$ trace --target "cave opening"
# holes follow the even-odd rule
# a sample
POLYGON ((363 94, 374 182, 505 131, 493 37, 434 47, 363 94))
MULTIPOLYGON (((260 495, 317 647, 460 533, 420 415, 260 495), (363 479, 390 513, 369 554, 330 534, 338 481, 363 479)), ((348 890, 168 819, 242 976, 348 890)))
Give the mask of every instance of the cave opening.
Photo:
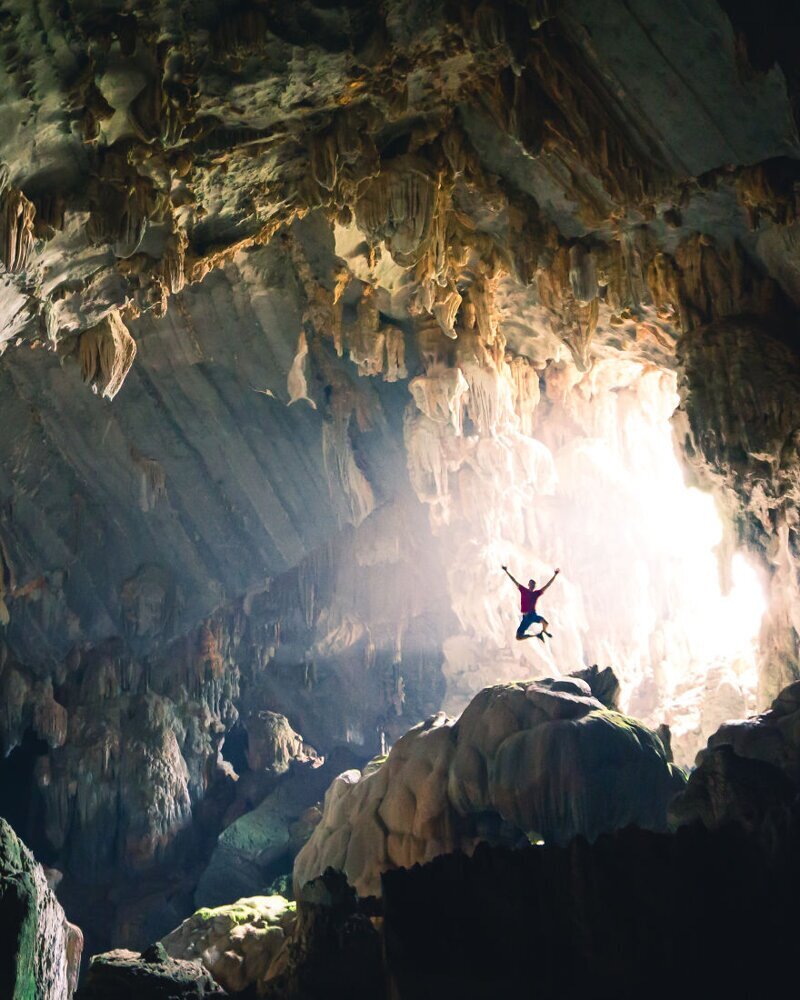
POLYGON ((35 774, 38 761, 46 757, 49 750, 47 742, 37 737, 29 727, 23 735, 19 744, 0 760, 0 814, 31 847, 42 861, 48 862, 52 854, 41 826, 41 814, 38 805, 35 774))
POLYGON ((497 407, 481 436, 473 431, 483 423, 472 402, 471 424, 460 424, 465 459, 457 473, 458 485, 439 492, 431 506, 450 561, 448 576, 451 601, 465 632, 445 640, 446 709, 457 712, 479 685, 522 676, 569 672, 582 665, 613 664, 621 680, 624 710, 655 725, 670 724, 675 758, 688 765, 713 730, 725 719, 754 713, 757 704, 759 631, 767 603, 758 567, 733 542, 733 525, 725 525, 714 496, 692 485, 672 421, 679 401, 675 371, 630 359, 612 351, 583 373, 566 358, 544 368, 542 393, 528 428, 517 414, 497 407), (541 605, 556 637, 550 644, 512 642, 518 616, 513 590, 498 569, 507 563, 523 582, 533 577, 540 587, 558 566, 562 572, 541 605))
POLYGON ((240 776, 249 771, 250 767, 247 756, 249 745, 249 738, 246 727, 237 721, 225 735, 221 748, 221 755, 224 760, 231 764, 236 774, 240 776))

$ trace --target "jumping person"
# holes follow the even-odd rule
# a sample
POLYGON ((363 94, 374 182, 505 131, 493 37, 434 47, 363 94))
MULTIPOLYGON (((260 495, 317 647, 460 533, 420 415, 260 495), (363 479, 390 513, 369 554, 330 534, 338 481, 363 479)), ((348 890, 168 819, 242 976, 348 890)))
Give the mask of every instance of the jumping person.
POLYGON ((552 634, 548 630, 549 622, 537 613, 536 608, 537 601, 541 596, 552 584, 561 570, 556 568, 550 580, 541 588, 536 590, 536 580, 530 579, 527 588, 517 581, 504 565, 502 569, 517 587, 520 593, 522 618, 516 633, 516 639, 520 641, 530 638, 537 637, 544 643, 546 636, 552 638, 552 634), (540 633, 528 634, 527 630, 533 623, 541 623, 540 633))

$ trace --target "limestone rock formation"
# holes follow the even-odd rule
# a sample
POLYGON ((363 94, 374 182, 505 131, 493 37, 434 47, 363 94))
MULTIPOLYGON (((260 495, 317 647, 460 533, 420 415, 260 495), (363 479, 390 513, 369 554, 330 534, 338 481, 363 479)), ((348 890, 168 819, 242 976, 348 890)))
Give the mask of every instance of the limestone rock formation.
POLYGON ((685 790, 672 802, 670 811, 676 823, 685 824, 699 822, 711 830, 733 822, 753 833, 771 837, 775 828, 784 824, 800 792, 800 682, 794 682, 781 692, 767 711, 749 719, 726 722, 709 739, 707 747, 699 753, 685 790))
POLYGON ((580 834, 592 841, 604 832, 635 824, 647 829, 665 829, 667 803, 683 783, 683 775, 669 764, 659 738, 644 726, 606 707, 594 696, 588 682, 577 676, 493 687, 482 691, 455 722, 441 714, 412 729, 394 745, 386 759, 373 761, 363 772, 349 771, 339 776, 326 794, 322 820, 295 861, 294 876, 296 891, 329 867, 343 872, 361 896, 379 895, 381 873, 459 850, 471 853, 480 841, 513 844, 527 839, 563 844, 580 834))
POLYGON ((0 819, 0 926, 3 932, 0 947, 0 995, 14 999, 69 1000, 77 986, 83 942, 80 929, 67 921, 64 911, 49 886, 44 871, 5 820, 0 819))
POLYGON ((764 622, 760 642, 762 703, 768 702, 797 675, 798 637, 793 610, 798 604, 797 530, 797 506, 800 495, 797 428, 800 417, 800 356, 795 325, 791 319, 766 321, 752 316, 720 319, 685 335, 680 346, 683 403, 677 429, 685 435, 683 445, 697 480, 716 491, 727 513, 735 540, 755 552, 769 569, 769 610, 764 622))
MULTIPOLYGON (((800 594, 797 527, 797 311, 800 306, 800 74, 782 13, 725 0, 660 5, 649 0, 298 0, 294 3, 145 0, 132 4, 7 0, 0 22, 0 745, 6 769, 26 774, 21 801, 0 782, 0 812, 13 813, 21 834, 65 873, 61 892, 115 942, 143 946, 191 911, 194 888, 227 834, 260 884, 278 852, 293 852, 308 801, 273 805, 272 826, 238 814, 276 792, 268 759, 311 754, 258 728, 278 714, 324 756, 341 746, 362 762, 393 742, 402 755, 335 793, 342 810, 401 770, 384 810, 401 825, 386 849, 393 864, 420 857, 431 830, 444 847, 530 832, 566 837, 614 803, 579 802, 574 817, 529 812, 502 784, 534 752, 555 753, 537 723, 505 751, 456 754, 457 726, 439 723, 402 742, 408 727, 442 709, 458 714, 485 685, 563 675, 578 663, 615 663, 627 714, 671 726, 676 757, 684 764, 725 717, 756 712, 800 674, 800 594), (513 556, 537 576, 563 564, 553 646, 513 642, 516 611, 497 568, 513 556), (712 594, 729 621, 733 558, 748 553, 770 597, 759 642, 747 635, 732 654, 693 612, 712 594), (696 483, 714 490, 725 519, 724 540, 686 538, 696 510, 674 505, 666 488, 684 488, 668 429, 681 387, 675 439, 696 483), (431 748, 437 765, 418 811, 408 773, 431 748), (456 835, 448 818, 475 807, 492 812, 456 835), (224 756, 244 729, 250 743, 237 770, 224 756)), ((551 727, 611 748, 650 739, 597 706, 551 727)), ((551 689, 534 693, 538 705, 583 704, 551 689)), ((757 582, 747 611, 759 616, 757 582)))
POLYGON ((383 913, 384 965, 390 996, 406 1000, 431 1000, 442 995, 478 1000, 484 997, 536 995, 551 1000, 566 996, 669 996, 676 992, 739 995, 780 994, 786 973, 774 959, 776 949, 791 948, 796 928, 795 901, 798 885, 796 821, 793 829, 784 832, 777 850, 765 851, 735 827, 713 832, 698 827, 671 835, 630 829, 603 836, 592 845, 579 838, 566 847, 533 847, 517 851, 483 845, 472 857, 449 855, 412 869, 388 872, 384 878, 383 913))
POLYGON ((331 781, 341 768, 342 754, 334 754, 329 762, 298 760, 274 790, 265 796, 262 801, 237 818, 220 833, 208 862, 198 880, 194 894, 195 906, 200 907, 218 907, 244 896, 264 893, 275 878, 290 871, 295 857, 322 817, 317 807, 331 781))
POLYGON ((169 957, 161 944, 154 944, 140 954, 124 949, 119 949, 93 957, 84 982, 75 1000, 202 1000, 207 997, 224 997, 228 995, 206 972, 199 962, 179 960, 169 957))
POLYGON ((262 994, 268 1000, 321 1000, 333 996, 345 996, 354 1000, 382 1000, 385 988, 385 978, 381 957, 381 939, 369 915, 359 903, 354 891, 341 873, 329 871, 306 886, 304 897, 298 904, 297 917, 283 946, 271 965, 262 994))
POLYGON ((192 961, 198 959, 218 983, 230 993, 237 993, 249 986, 255 986, 259 994, 263 994, 268 971, 296 918, 295 905, 278 896, 244 898, 226 906, 199 910, 163 939, 161 943, 172 958, 192 961))

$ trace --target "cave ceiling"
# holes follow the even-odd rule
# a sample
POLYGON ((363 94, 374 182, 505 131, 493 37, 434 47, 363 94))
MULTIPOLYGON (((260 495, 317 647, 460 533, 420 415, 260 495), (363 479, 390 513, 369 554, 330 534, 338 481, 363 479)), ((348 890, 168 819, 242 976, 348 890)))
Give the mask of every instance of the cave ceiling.
MULTIPOLYGON (((182 634, 215 609, 255 592, 410 487, 393 472, 401 455, 409 379, 430 365, 499 365, 507 356, 537 375, 550 360, 567 357, 580 373, 609 351, 672 369, 681 336, 712 321, 750 313, 781 321, 800 303, 800 258, 795 187, 800 176, 796 80, 780 30, 736 3, 591 0, 500 2, 143 2, 7 0, 0 21, 0 309, 0 443, 3 447, 0 606, 11 651, 29 664, 63 660, 73 646, 120 634, 141 651, 182 634)), ((435 544, 417 524, 421 546, 435 544)))

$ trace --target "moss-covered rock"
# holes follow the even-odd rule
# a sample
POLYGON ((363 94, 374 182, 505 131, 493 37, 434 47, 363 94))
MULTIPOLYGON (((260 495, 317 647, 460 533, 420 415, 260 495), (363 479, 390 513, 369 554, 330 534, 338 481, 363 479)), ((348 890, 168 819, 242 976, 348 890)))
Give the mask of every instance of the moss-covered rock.
POLYGON ((170 957, 189 960, 199 960, 221 985, 231 992, 238 992, 253 984, 259 990, 263 987, 270 964, 284 942, 286 934, 295 920, 295 904, 278 895, 243 898, 229 905, 200 909, 162 940, 170 957))
POLYGON ((0 996, 9 1000, 68 1000, 75 989, 83 940, 79 929, 68 923, 63 910, 48 886, 42 869, 5 820, 0 819, 0 967, 0 996))

